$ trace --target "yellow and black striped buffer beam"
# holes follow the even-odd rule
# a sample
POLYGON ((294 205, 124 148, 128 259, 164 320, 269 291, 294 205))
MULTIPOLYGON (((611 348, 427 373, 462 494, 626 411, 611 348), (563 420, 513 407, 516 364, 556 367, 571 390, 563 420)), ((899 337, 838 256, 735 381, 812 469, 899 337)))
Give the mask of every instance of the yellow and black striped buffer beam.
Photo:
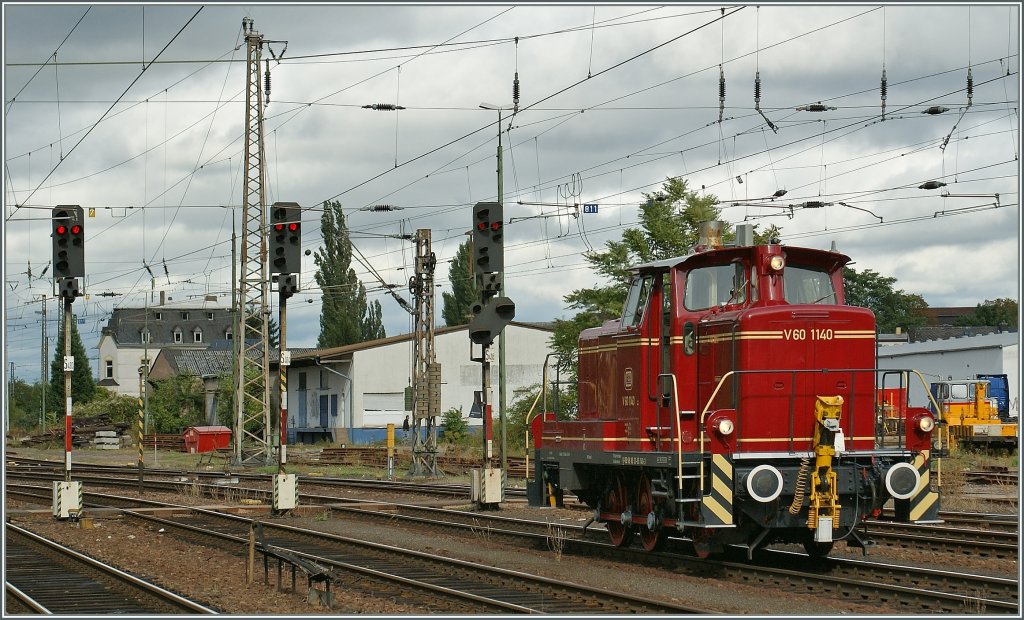
POLYGON ((920 477, 920 482, 913 495, 909 500, 909 519, 913 522, 938 520, 939 503, 939 494, 931 490, 930 481, 930 465, 929 450, 921 451, 914 459, 912 465, 918 470, 920 477))
POLYGON ((706 489, 701 501, 701 513, 703 524, 710 527, 733 525, 733 466, 726 456, 721 454, 713 454, 710 465, 710 483, 706 489))

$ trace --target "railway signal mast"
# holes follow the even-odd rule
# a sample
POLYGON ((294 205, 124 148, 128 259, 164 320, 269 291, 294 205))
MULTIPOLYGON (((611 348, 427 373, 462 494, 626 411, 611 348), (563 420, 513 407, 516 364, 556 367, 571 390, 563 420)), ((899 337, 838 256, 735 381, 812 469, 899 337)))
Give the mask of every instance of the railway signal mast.
POLYGON ((279 328, 280 332, 279 355, 279 390, 280 400, 278 470, 273 482, 273 510, 277 515, 295 509, 297 500, 297 475, 286 473, 285 468, 287 461, 287 370, 290 363, 290 355, 286 346, 287 316, 287 300, 299 290, 299 277, 301 273, 301 207, 295 202, 275 202, 271 208, 271 227, 269 233, 270 240, 271 272, 277 274, 279 297, 279 328))
POLYGON ((413 416, 412 437, 412 457, 410 476, 440 476, 436 461, 437 454, 436 421, 440 411, 440 365, 436 361, 434 341, 434 273, 436 266, 436 256, 431 250, 431 229, 418 229, 415 236, 417 251, 414 277, 410 281, 410 291, 415 300, 413 416))
POLYGON ((63 303, 65 427, 65 457, 64 480, 53 482, 53 515, 60 519, 77 519, 82 510, 82 482, 71 480, 72 420, 72 378, 75 360, 71 352, 71 338, 72 304, 75 298, 83 294, 85 271, 84 214, 81 205, 61 205, 52 209, 53 275, 58 293, 63 303), (80 287, 79 277, 84 282, 80 287))
POLYGON ((473 471, 472 498, 482 507, 496 507, 503 499, 503 472, 501 468, 492 468, 493 446, 490 388, 490 358, 488 354, 489 347, 515 315, 515 304, 507 297, 501 296, 503 273, 503 211, 501 203, 481 202, 473 207, 473 241, 472 260, 480 301, 471 306, 473 316, 469 325, 469 334, 471 342, 471 360, 482 363, 483 469, 473 471), (478 358, 472 356, 472 348, 474 344, 481 346, 481 354, 478 358))

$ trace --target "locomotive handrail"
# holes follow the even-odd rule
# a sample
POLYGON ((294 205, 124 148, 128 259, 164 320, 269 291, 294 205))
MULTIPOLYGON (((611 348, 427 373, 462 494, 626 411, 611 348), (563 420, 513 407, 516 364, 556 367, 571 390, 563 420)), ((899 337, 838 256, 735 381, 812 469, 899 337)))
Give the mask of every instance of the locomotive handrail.
POLYGON ((542 414, 546 411, 547 395, 548 364, 550 357, 558 355, 554 353, 548 353, 545 357, 542 372, 542 385, 541 389, 530 408, 525 417, 526 423, 525 454, 525 466, 527 478, 529 480, 529 462, 530 424, 530 417, 542 394, 544 398, 544 404, 542 414))
MULTIPOLYGON (((882 369, 878 368, 864 369, 824 369, 767 369, 759 370, 727 371, 719 380, 714 390, 708 399, 701 413, 698 431, 700 436, 699 444, 700 460, 699 458, 700 492, 703 497, 705 490, 704 461, 705 429, 705 418, 724 382, 734 374, 761 374, 787 372, 794 373, 840 373, 871 372, 875 374, 881 371, 887 371, 891 372, 897 369, 882 369)), ((941 414, 937 404, 926 383, 923 376, 919 371, 912 369, 907 369, 918 377, 935 409, 937 416, 941 414)), ((681 439, 678 444, 679 477, 678 484, 681 498, 682 488, 681 468, 682 456, 681 439)), ((937 485, 941 487, 941 459, 937 458, 936 469, 937 485)), ((941 451, 943 445, 941 428, 938 434, 938 446, 941 451)))
MULTIPOLYGON (((923 388, 934 408, 935 414, 938 419, 942 422, 942 412, 934 398, 922 374, 917 369, 908 369, 918 377, 922 384, 923 388)), ((941 472, 941 457, 936 459, 936 482, 938 487, 942 487, 941 472)), ((942 433, 942 425, 937 425, 938 431, 938 446, 939 450, 943 450, 942 433)), ((948 450, 949 442, 948 433, 950 432, 946 426, 946 447, 948 450)))
MULTIPOLYGON (((699 462, 700 488, 701 497, 705 492, 704 469, 705 417, 710 407, 726 379, 740 371, 727 371, 720 379, 701 413, 698 430, 700 435, 699 446, 700 455, 699 462)), ((680 490, 680 498, 682 491, 681 464, 680 467, 680 476, 679 480, 680 490)), ((680 464, 682 459, 681 452, 681 442, 680 440, 679 457, 680 464)))
MULTIPOLYGON (((677 475, 679 491, 678 497, 682 497, 682 449, 681 426, 680 420, 681 412, 679 408, 677 381, 674 373, 662 373, 658 375, 659 382, 662 377, 670 377, 673 391, 673 412, 678 457, 677 460, 677 475)), ((659 444, 658 449, 661 449, 659 444)))

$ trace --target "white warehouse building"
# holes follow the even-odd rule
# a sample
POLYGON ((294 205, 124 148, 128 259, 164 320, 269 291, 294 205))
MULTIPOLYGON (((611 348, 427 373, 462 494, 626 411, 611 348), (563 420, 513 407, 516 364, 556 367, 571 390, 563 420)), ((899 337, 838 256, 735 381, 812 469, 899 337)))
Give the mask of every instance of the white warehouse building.
MULTIPOLYGON (((950 379, 973 379, 979 374, 1006 374, 1008 379, 1010 414, 1016 416, 1019 411, 1020 397, 1019 376, 1019 332, 1002 332, 998 333, 931 340, 883 346, 878 349, 878 369, 912 369, 920 371, 927 382, 950 379)), ((910 404, 916 406, 927 406, 927 397, 919 381, 911 377, 909 397, 910 404)))
MULTIPOLYGON (((387 424, 392 423, 400 430, 409 412, 406 408, 405 389, 411 385, 413 354, 412 333, 335 348, 293 352, 287 380, 289 443, 300 443, 327 439, 339 444, 365 444, 385 438, 387 424)), ((480 426, 482 418, 469 418, 470 411, 482 388, 481 364, 470 360, 470 342, 466 325, 435 329, 434 347, 436 360, 441 370, 440 413, 459 407, 470 425, 480 426)), ((551 329, 545 325, 511 322, 504 330, 506 340, 505 365, 507 403, 511 403, 518 393, 541 383, 544 359, 550 351, 551 329)), ((491 393, 489 400, 497 418, 499 366, 495 354, 495 362, 491 364, 491 393)), ((476 346, 472 352, 478 356, 481 348, 476 346)), ((491 349, 497 352, 497 339, 491 349)))

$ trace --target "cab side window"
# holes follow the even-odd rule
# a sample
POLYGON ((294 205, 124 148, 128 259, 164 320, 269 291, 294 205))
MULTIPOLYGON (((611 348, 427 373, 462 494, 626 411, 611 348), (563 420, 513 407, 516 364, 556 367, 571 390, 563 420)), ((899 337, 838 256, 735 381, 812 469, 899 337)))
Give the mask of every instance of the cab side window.
POLYGON ((635 278, 632 282, 628 292, 621 323, 622 328, 634 327, 640 324, 643 317, 652 285, 654 277, 648 276, 635 278))

